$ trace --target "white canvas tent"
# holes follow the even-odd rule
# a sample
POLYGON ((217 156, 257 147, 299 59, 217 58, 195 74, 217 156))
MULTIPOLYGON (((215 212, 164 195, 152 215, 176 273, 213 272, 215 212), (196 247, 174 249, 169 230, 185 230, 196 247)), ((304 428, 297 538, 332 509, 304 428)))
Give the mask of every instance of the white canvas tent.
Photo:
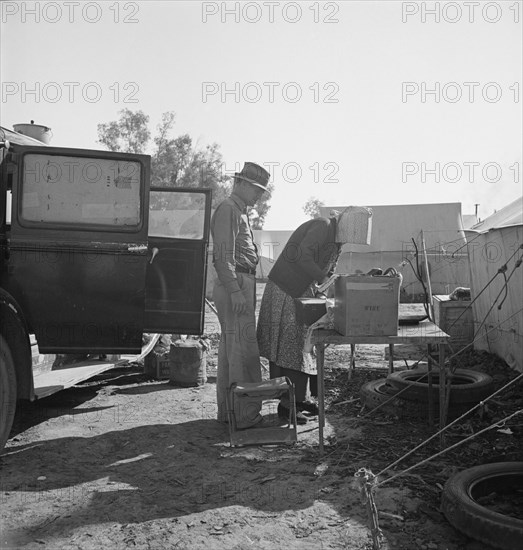
POLYGON ((475 329, 475 349, 486 350, 496 354, 504 359, 508 365, 518 371, 523 373, 523 265, 518 266, 517 261, 523 259, 523 200, 520 198, 476 225, 481 231, 467 231, 471 276, 472 298, 477 297, 473 305, 475 329), (506 266, 504 274, 498 271, 506 266))
POLYGON ((478 231, 486 231, 492 228, 497 228, 506 226, 522 224, 523 222, 523 197, 520 197, 483 220, 478 222, 470 227, 471 230, 478 231))

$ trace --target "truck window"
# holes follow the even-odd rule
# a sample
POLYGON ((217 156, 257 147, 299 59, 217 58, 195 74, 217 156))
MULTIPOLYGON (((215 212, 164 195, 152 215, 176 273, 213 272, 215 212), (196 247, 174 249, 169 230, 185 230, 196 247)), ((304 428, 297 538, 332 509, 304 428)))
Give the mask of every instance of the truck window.
POLYGON ((199 240, 203 239, 204 233, 205 209, 205 195, 198 193, 187 193, 183 192, 173 193, 164 193, 156 191, 151 191, 149 219, 149 236, 199 240))
POLYGON ((141 192, 141 166, 139 162, 123 161, 112 159, 77 157, 28 153, 24 156, 20 211, 21 221, 77 226, 104 225, 109 229, 118 230, 134 228, 140 224, 141 192))

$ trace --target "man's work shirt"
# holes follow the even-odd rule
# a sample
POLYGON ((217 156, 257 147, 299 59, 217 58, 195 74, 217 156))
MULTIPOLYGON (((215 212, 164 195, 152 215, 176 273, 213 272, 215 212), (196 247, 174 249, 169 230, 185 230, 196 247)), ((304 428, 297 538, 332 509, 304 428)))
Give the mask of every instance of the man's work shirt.
POLYGON ((217 208, 213 215, 211 222, 211 233, 213 241, 213 261, 218 277, 230 293, 240 290, 236 276, 236 266, 249 270, 255 269, 259 259, 248 217, 246 203, 233 192, 230 197, 224 200, 217 208))

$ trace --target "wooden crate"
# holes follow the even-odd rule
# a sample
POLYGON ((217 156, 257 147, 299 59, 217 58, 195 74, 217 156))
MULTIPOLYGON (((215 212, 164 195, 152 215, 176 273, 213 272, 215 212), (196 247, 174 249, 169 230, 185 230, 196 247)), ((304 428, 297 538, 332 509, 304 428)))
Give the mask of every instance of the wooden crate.
POLYGON ((146 356, 144 360, 144 373, 158 380, 166 380, 170 378, 170 366, 169 351, 163 354, 158 354, 153 351, 146 356))
POLYGON ((472 309, 470 306, 471 301, 459 300, 450 300, 448 295, 434 295, 433 298, 435 323, 445 332, 451 336, 450 343, 453 353, 458 352, 473 341, 474 333, 474 327, 472 309))

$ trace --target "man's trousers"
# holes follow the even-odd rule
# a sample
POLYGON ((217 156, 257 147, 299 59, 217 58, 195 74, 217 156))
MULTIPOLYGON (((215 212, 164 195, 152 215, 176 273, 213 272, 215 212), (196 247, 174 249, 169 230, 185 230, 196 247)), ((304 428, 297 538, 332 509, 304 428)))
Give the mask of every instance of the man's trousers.
MULTIPOLYGON (((218 421, 228 421, 226 396, 231 383, 249 383, 261 381, 261 372, 259 352, 256 335, 255 305, 256 301, 256 285, 254 275, 237 273, 238 283, 247 303, 247 310, 242 314, 233 313, 231 298, 226 288, 217 278, 214 283, 213 298, 218 314, 221 330, 221 336, 218 354, 217 391, 218 421)), ((237 428, 242 429, 257 424, 260 420, 261 402, 259 398, 244 398, 236 400, 235 413, 237 428)))

